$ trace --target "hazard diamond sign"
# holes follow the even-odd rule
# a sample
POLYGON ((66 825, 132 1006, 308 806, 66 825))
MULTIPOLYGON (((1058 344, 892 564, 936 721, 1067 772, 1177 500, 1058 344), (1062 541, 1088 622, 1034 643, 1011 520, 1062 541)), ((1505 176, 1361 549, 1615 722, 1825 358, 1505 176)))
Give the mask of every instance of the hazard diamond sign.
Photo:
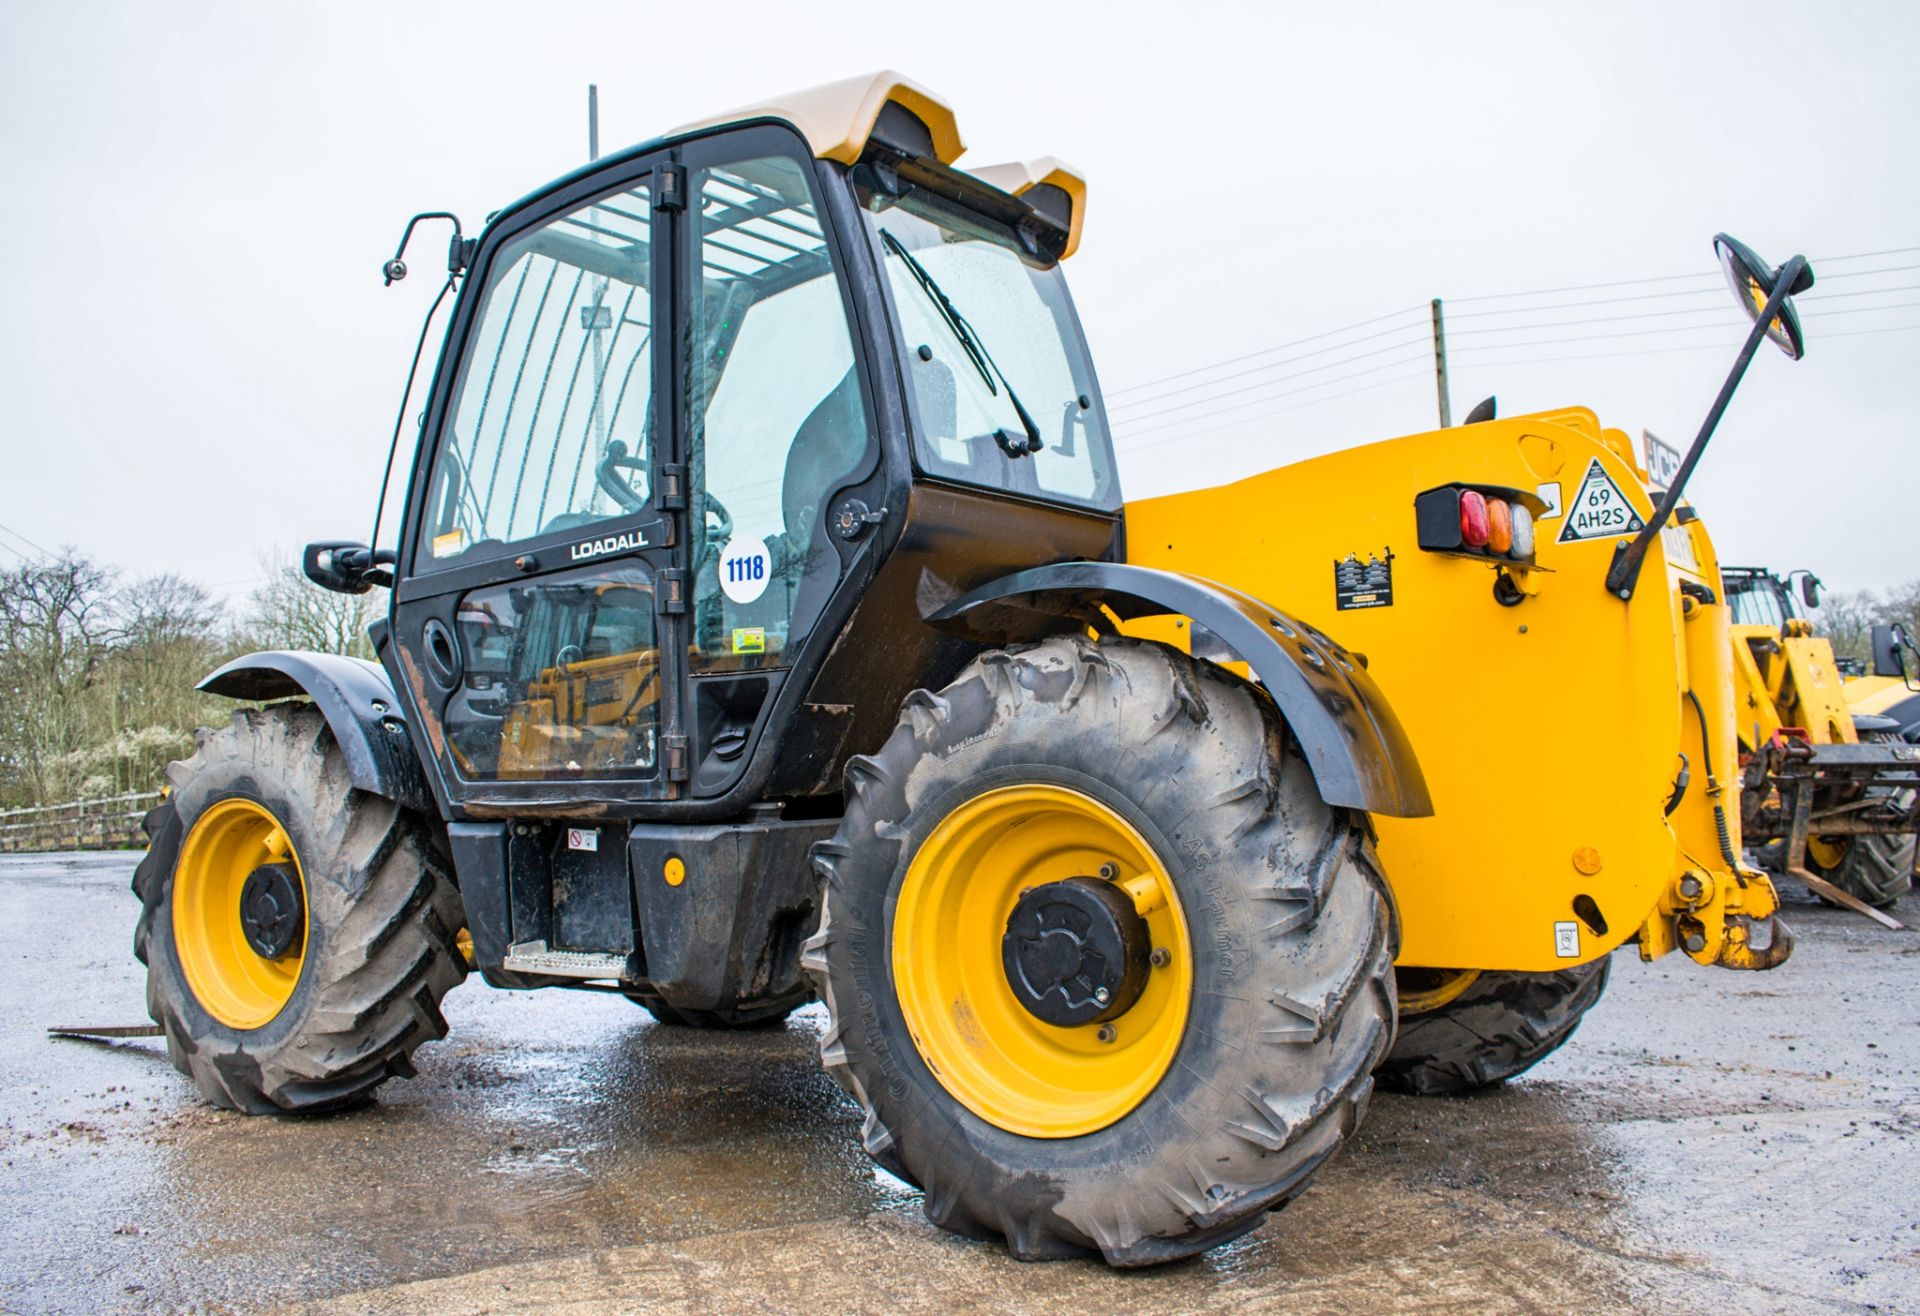
POLYGON ((1633 534, 1641 530, 1645 524, 1620 489, 1606 473, 1599 459, 1595 458, 1591 462, 1574 498, 1567 505, 1562 529, 1557 539, 1560 543, 1633 534))

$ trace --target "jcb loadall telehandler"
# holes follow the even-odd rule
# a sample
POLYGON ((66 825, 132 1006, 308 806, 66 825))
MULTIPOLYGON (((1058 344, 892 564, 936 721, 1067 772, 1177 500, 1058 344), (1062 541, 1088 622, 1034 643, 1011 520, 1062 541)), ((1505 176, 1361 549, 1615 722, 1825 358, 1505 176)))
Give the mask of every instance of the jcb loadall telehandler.
MULTIPOLYGON (((624 993, 665 1021, 722 1027, 778 1018, 817 993, 827 1010, 822 1060, 864 1109, 866 1149, 924 1192, 931 1219, 1036 1258, 1097 1252, 1119 1266, 1175 1259, 1231 1239, 1292 1198, 1357 1126, 1375 1079, 1426 1092, 1498 1081, 1553 1049, 1598 995, 1614 947, 1753 969, 1788 953, 1766 877, 1739 867, 1726 613, 1705 528, 1639 482, 1624 438, 1582 410, 1500 420, 1364 447, 1215 489, 1123 504, 1101 398, 1060 269, 1082 235, 1085 183, 1056 159, 964 171, 954 114, 932 93, 885 73, 716 118, 578 170, 500 212, 450 249, 451 320, 431 383, 396 549, 310 545, 306 572, 329 589, 392 588, 374 664, 302 653, 257 653, 215 672, 203 689, 258 702, 175 767, 136 880, 151 1007, 177 1064, 215 1101, 250 1112, 327 1110, 361 1099, 446 1029, 438 1003, 473 967, 497 987, 583 986, 624 993)), ((1774 270, 1721 240, 1756 331, 1783 338, 1806 262, 1774 270)))

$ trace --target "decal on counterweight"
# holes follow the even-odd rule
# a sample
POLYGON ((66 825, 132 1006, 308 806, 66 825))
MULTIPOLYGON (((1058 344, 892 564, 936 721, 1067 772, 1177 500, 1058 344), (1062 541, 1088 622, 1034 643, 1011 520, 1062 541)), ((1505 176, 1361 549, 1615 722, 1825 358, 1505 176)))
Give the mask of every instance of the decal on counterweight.
POLYGON ((1391 564, 1394 556, 1389 548, 1383 550, 1384 558, 1371 553, 1364 563, 1353 553, 1334 564, 1337 610, 1346 610, 1388 607, 1393 603, 1391 564))
POLYGON ((1645 524, 1620 489, 1607 474, 1598 458, 1593 458, 1572 502, 1565 508, 1565 521, 1556 542, 1563 543, 1591 539, 1615 537, 1637 533, 1645 524))

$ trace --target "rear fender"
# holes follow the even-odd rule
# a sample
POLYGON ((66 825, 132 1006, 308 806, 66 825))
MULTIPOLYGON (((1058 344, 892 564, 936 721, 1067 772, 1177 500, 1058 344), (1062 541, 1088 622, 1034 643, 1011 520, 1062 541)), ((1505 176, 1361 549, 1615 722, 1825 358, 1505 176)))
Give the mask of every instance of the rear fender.
POLYGON ((345 758, 353 787, 391 799, 408 808, 430 816, 438 816, 428 784, 414 749, 388 676, 377 663, 345 656, 303 651, 268 651, 249 654, 225 665, 199 683, 200 691, 241 700, 264 701, 306 697, 322 712, 345 758))
POLYGON ((1065 562, 1012 573, 949 602, 927 615, 928 623, 987 642, 1028 642, 1056 634, 1114 630, 1113 620, 1179 614, 1206 628, 1245 662, 1277 706, 1301 746, 1322 797, 1331 804, 1402 818, 1431 815, 1431 797, 1410 742, 1383 695, 1359 661, 1318 630, 1226 585, 1183 573, 1110 562, 1065 562))

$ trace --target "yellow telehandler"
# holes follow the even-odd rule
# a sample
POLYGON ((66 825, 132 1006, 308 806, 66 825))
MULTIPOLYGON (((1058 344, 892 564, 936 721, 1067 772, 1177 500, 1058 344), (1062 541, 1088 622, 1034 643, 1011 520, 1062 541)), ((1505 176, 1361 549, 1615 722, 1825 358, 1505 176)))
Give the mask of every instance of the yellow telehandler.
POLYGON ((1819 580, 1804 570, 1783 578, 1764 568, 1728 567, 1723 572, 1734 621, 1732 628, 1737 722, 1743 771, 1743 830, 1769 871, 1798 877, 1828 902, 1879 910, 1892 907, 1911 887, 1920 850, 1920 749, 1906 733, 1920 718, 1920 690, 1905 667, 1912 646, 1901 627, 1875 627, 1873 674, 1845 680, 1831 645, 1801 613, 1788 586, 1793 577, 1800 580, 1800 603, 1817 608, 1819 580))
POLYGON ((1679 491, 1763 336, 1799 353, 1791 296, 1813 277, 1799 256, 1776 270, 1727 237, 1715 243, 1755 326, 1674 487, 1655 503, 1619 434, 1580 409, 1498 420, 1358 448, 1214 489, 1126 502, 1098 384, 1062 273, 1084 232, 1085 180, 1053 157, 968 170, 954 112, 926 88, 884 72, 716 116, 582 167, 496 212, 475 238, 444 212, 414 217, 384 273, 396 281, 419 225, 452 223, 443 293, 456 292, 404 487, 398 540, 309 545, 306 575, 333 591, 392 590, 371 663, 307 653, 255 653, 214 672, 202 689, 255 702, 175 766, 135 879, 150 1009, 176 1062, 214 1102, 249 1112, 324 1112, 359 1102, 446 1029, 439 1002, 474 969, 493 986, 618 992, 667 1023, 745 1027, 823 1001, 822 1062, 863 1110, 865 1149, 924 1193, 929 1218, 1032 1259, 1093 1254, 1127 1267, 1188 1256, 1240 1235, 1293 1198, 1357 1128, 1376 1080, 1437 1092, 1499 1081, 1557 1046, 1600 992, 1615 947, 1744 970, 1779 964, 1792 946, 1766 875, 1741 865, 1728 611, 1710 540, 1679 491))

